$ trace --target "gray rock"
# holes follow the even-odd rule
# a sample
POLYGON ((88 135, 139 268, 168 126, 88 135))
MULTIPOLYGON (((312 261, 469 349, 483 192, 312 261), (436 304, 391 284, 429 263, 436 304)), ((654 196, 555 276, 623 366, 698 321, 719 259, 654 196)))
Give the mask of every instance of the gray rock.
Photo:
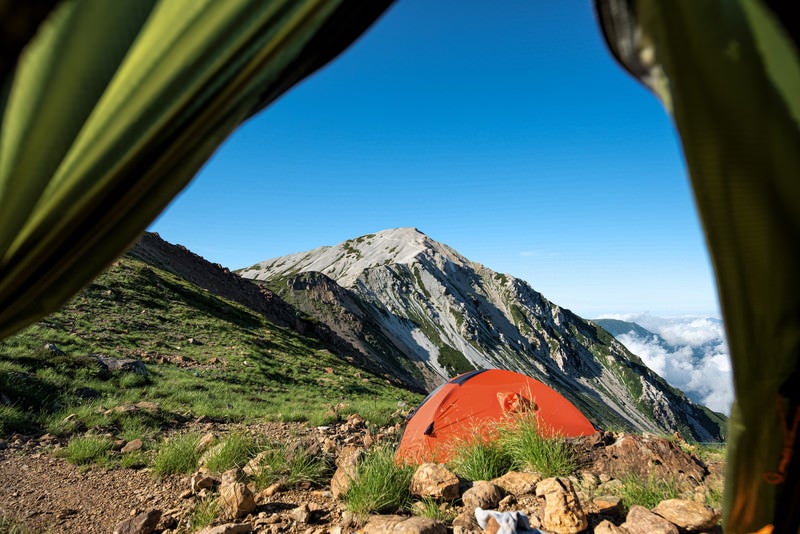
POLYGON ((138 374, 147 377, 147 370, 144 363, 140 360, 132 359, 125 359, 113 358, 100 355, 95 355, 96 360, 104 365, 110 372, 130 372, 138 374))

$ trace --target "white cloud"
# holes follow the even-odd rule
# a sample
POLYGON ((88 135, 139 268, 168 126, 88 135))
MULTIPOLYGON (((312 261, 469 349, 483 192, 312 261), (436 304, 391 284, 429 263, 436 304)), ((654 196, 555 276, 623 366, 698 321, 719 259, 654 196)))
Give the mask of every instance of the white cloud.
POLYGON ((655 336, 648 339, 637 336, 632 332, 619 336, 619 340, 632 352, 642 358, 646 365, 672 385, 684 391, 691 399, 716 411, 728 414, 733 397, 732 372, 728 348, 722 323, 718 319, 703 317, 681 317, 663 318, 645 314, 607 316, 609 317, 634 322, 660 336, 669 346, 662 345, 655 336))

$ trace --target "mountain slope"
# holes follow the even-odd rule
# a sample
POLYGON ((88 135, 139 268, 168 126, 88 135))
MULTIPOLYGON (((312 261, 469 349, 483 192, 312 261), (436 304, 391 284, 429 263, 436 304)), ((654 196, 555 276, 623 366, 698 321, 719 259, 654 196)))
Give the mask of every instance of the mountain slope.
POLYGON ((402 361, 413 363, 428 390, 456 373, 475 368, 495 367, 516 370, 541 380, 564 394, 598 425, 664 433, 678 431, 702 441, 720 439, 723 417, 691 403, 681 392, 671 388, 603 329, 548 301, 521 279, 491 271, 413 228, 400 228, 363 236, 336 245, 265 261, 239 272, 244 277, 263 282, 293 305, 322 322, 342 336, 356 338, 379 357, 387 356, 383 366, 408 368, 402 361), (370 318, 369 335, 337 322, 336 317, 346 313, 354 317, 370 318))

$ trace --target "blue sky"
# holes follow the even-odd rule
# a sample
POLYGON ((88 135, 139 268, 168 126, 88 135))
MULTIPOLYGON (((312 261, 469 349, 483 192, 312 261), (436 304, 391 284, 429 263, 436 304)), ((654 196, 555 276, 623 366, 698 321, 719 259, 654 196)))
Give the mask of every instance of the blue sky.
POLYGON ((576 0, 515 2, 400 0, 354 46, 236 131, 188 187, 150 228, 172 243, 180 243, 211 261, 235 268, 392 227, 413 226, 489 268, 523 278, 552 301, 588 318, 608 313, 717 314, 718 305, 709 262, 675 131, 659 102, 613 62, 604 45, 589 2, 576 0))

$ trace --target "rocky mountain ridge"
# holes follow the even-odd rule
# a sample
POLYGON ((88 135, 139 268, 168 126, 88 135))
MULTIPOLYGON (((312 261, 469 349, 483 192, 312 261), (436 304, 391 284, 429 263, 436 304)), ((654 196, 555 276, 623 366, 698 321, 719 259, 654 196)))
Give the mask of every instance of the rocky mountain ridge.
POLYGON ((724 417, 693 403, 654 373, 602 328, 552 303, 521 279, 495 272, 458 254, 451 248, 433 240, 415 228, 399 228, 362 236, 339 244, 261 262, 238 272, 242 277, 260 281, 294 307, 380 359, 381 366, 430 389, 455 374, 476 368, 505 368, 531 375, 561 392, 599 426, 663 433, 678 431, 701 442, 722 439, 724 417))

